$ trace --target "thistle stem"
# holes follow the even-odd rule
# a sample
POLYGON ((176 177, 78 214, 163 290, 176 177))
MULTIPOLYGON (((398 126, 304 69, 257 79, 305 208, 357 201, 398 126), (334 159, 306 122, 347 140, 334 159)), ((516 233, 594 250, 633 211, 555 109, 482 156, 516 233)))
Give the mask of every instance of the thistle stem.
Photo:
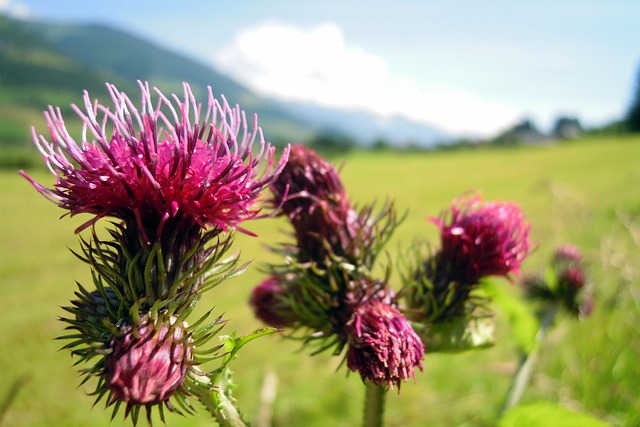
POLYGON ((384 410, 386 394, 386 390, 382 387, 367 381, 366 385, 364 414, 362 427, 383 427, 384 410))
POLYGON ((536 341, 533 347, 528 353, 524 351, 521 353, 519 363, 504 401, 498 414, 498 418, 501 418, 507 410, 518 404, 529 381, 539 356, 538 351, 554 321, 559 308, 556 304, 549 304, 546 308, 540 322, 540 328, 537 333, 536 337, 536 341))
MULTIPOLYGON (((231 400, 227 396, 224 389, 218 386, 217 386, 215 390, 198 393, 199 389, 198 388, 194 389, 200 402, 205 406, 207 410, 216 420, 221 427, 246 427, 247 425, 242 419, 237 409, 231 400)), ((197 378, 204 383, 211 383, 209 379, 205 375, 197 378)))

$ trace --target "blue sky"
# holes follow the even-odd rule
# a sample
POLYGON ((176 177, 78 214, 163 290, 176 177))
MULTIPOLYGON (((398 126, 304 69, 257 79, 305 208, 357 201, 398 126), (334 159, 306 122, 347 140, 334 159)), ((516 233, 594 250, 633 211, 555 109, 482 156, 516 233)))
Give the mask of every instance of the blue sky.
POLYGON ((444 2, 412 0, 375 1, 314 0, 232 1, 170 1, 114 0, 98 2, 82 0, 0 0, 0 10, 15 16, 63 22, 112 24, 211 65, 259 93, 279 98, 309 101, 332 107, 368 109, 384 117, 397 113, 454 133, 490 135, 527 116, 546 131, 558 114, 577 115, 586 125, 600 125, 621 116, 627 107, 640 61, 640 1, 546 0, 525 2, 501 0, 467 0, 444 2))

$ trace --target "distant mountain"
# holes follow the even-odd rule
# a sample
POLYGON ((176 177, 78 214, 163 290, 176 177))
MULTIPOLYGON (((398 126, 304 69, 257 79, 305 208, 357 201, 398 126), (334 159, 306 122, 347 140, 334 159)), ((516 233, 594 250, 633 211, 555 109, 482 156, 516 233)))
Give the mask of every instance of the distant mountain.
POLYGON ((445 135, 426 126, 401 118, 384 121, 372 114, 364 112, 338 111, 307 104, 282 102, 256 95, 237 82, 209 67, 121 30, 98 24, 81 25, 20 21, 0 16, 0 93, 5 95, 0 102, 0 143, 23 138, 22 125, 25 130, 48 104, 61 105, 64 111, 70 103, 78 103, 83 90, 88 90, 94 97, 105 93, 104 82, 112 82, 122 90, 136 92, 136 80, 146 81, 166 92, 181 92, 182 82, 189 82, 197 97, 203 98, 207 86, 211 86, 215 95, 224 94, 231 105, 238 103, 247 113, 257 113, 267 139, 277 143, 309 140, 316 134, 327 128, 348 135, 358 142, 367 143, 382 137, 391 144, 411 142, 418 145, 428 145, 443 139, 445 135))
POLYGON ((353 110, 340 110, 327 108, 311 104, 288 102, 278 102, 279 107, 291 114, 304 120, 319 128, 325 128, 351 136, 357 142, 365 145, 372 144, 377 140, 386 142, 392 145, 408 145, 429 147, 438 142, 452 140, 454 137, 443 132, 400 116, 392 116, 387 118, 381 117, 369 112, 353 110))

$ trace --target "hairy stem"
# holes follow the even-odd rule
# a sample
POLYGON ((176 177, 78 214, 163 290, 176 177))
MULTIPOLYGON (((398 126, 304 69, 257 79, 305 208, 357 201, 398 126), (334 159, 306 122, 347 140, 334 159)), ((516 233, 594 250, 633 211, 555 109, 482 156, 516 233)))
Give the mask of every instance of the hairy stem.
MULTIPOLYGON (((221 427, 246 427, 247 425, 242 419, 237 409, 233 403, 225 393, 225 389, 218 385, 214 391, 203 391, 199 393, 200 389, 195 387, 194 391, 197 395, 197 397, 207 410, 216 420, 221 427)), ((212 384, 208 377, 203 375, 197 378, 200 382, 212 384)), ((226 371, 223 376, 229 375, 226 371)))

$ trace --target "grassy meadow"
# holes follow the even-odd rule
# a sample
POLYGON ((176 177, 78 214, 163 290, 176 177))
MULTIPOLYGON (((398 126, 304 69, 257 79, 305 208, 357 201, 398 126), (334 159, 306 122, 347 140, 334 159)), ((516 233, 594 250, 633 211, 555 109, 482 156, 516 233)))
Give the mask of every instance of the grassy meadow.
MULTIPOLYGON (((585 412, 615 426, 640 426, 640 137, 630 137, 587 139, 556 145, 446 152, 353 152, 332 161, 343 164, 342 179, 355 204, 394 200, 399 211, 409 211, 387 248, 392 260, 419 236, 436 243, 436 227, 424 219, 437 215, 453 198, 471 189, 481 190, 486 198, 519 202, 532 224, 532 237, 539 245, 522 270, 538 271, 558 244, 571 243, 580 246, 590 263, 590 280, 595 284, 598 301, 592 316, 579 322, 563 318, 551 332, 523 402, 554 401, 572 410, 585 412)), ((122 421, 122 412, 110 422, 111 410, 103 410, 104 402, 93 407, 92 384, 81 387, 70 356, 54 338, 64 331, 59 319, 78 282, 91 286, 88 268, 68 251, 80 247, 73 231, 83 218, 59 218, 64 212, 41 197, 14 169, 0 170, 0 288, 2 292, 0 319, 0 426, 104 426, 131 425, 122 421)), ((358 375, 346 375, 346 367, 337 368, 341 359, 325 354, 312 357, 298 343, 270 335, 247 345, 233 365, 237 387, 235 394, 248 420, 256 420, 260 407, 261 388, 267 375, 276 375, 277 391, 272 409, 274 426, 359 426, 365 391, 358 375)), ((385 417, 387 426, 492 426, 516 365, 517 355, 516 340, 508 318, 498 310, 498 343, 490 349, 462 354, 428 354, 424 361, 425 369, 414 382, 404 384, 400 393, 389 392, 385 417)), ((286 223, 273 219, 244 224, 260 237, 237 236, 234 248, 241 250, 243 260, 254 259, 245 274, 214 289, 200 302, 200 312, 213 307, 229 321, 224 331, 247 333, 259 326, 246 303, 251 288, 262 279, 261 263, 275 260, 264 246, 282 241, 286 223)), ((168 426, 211 426, 214 421, 203 412, 195 417, 168 416, 168 426)), ((43 168, 29 171, 40 183, 51 185, 54 178, 43 168)), ((503 280, 505 292, 518 293, 517 287, 503 280)), ((395 288, 399 285, 396 271, 393 277, 395 288)))

